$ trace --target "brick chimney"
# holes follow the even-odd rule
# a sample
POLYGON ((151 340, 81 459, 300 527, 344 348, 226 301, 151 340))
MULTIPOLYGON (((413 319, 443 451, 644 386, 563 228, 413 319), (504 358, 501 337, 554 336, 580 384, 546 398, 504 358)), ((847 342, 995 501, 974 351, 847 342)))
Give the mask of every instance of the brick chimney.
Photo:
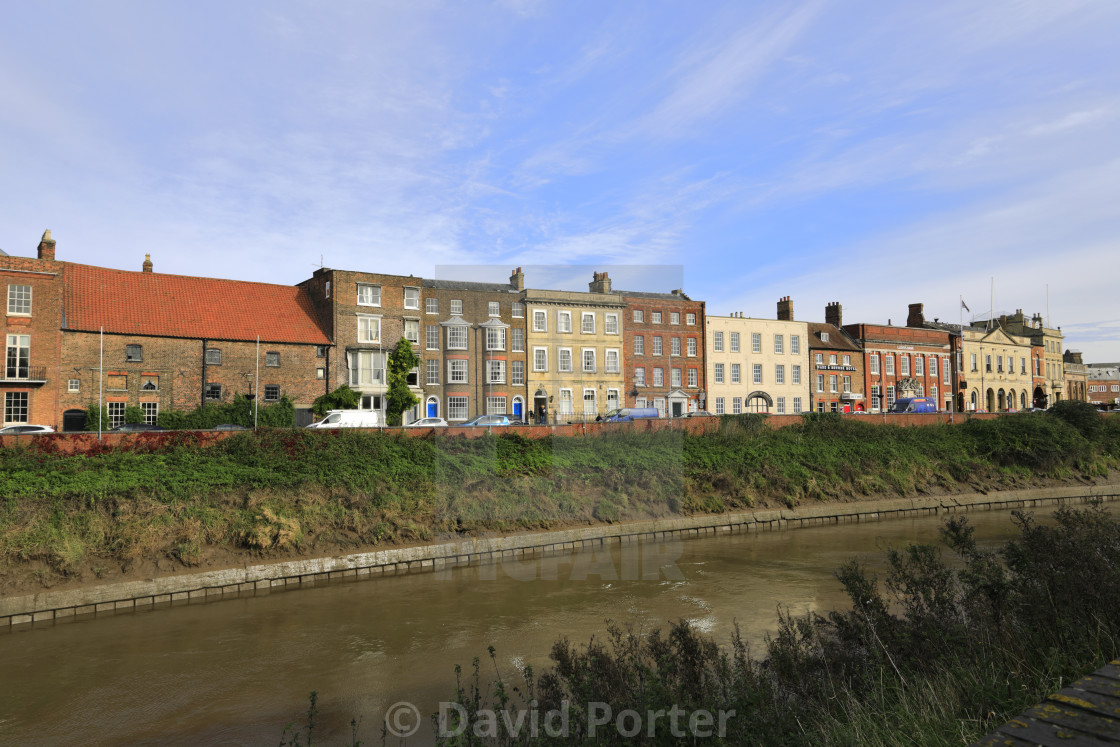
POLYGON ((509 281, 511 286, 518 291, 524 290, 525 286, 524 278, 525 277, 521 267, 517 267, 510 277, 509 281))
POLYGON ((55 260, 55 254, 56 242, 52 239, 50 230, 46 229, 38 246, 38 259, 45 260, 55 260))
POLYGON ((153 270, 153 264, 150 258, 150 254, 145 254, 145 260, 142 265, 143 272, 147 273, 151 273, 153 270))
POLYGON ((593 273, 593 281, 589 283, 589 290, 593 293, 611 293, 611 281, 607 272, 597 272, 593 273))
POLYGON ((825 323, 833 325, 837 327, 842 327, 842 305, 838 302, 832 302, 827 304, 825 310, 825 323))
POLYGON ((780 299, 777 304, 777 319, 781 321, 793 321, 793 305, 790 297, 787 296, 780 299))
POLYGON ((923 310, 925 306, 921 303, 912 303, 908 305, 908 315, 906 325, 908 327, 920 327, 924 326, 925 322, 923 310))

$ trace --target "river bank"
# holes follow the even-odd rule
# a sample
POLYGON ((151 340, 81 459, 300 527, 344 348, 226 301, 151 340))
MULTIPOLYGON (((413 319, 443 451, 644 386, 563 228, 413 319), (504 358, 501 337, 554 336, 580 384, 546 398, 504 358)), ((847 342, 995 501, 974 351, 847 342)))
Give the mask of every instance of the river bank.
MULTIPOLYGON (((517 573, 521 562, 543 556, 584 551, 592 575, 604 575, 593 554, 615 546, 632 546, 632 573, 659 578, 663 567, 673 564, 675 547, 665 548, 662 544, 700 537, 927 515, 943 515, 970 511, 1019 508, 1024 509, 1120 499, 1120 475, 1112 475, 1114 479, 1090 486, 1039 488, 982 493, 869 500, 812 506, 684 517, 462 539, 335 556, 313 557, 196 572, 180 572, 158 577, 124 579, 114 583, 76 583, 69 588, 0 597, 0 629, 41 622, 50 623, 64 619, 209 600, 277 589, 286 590, 343 580, 351 580, 406 573, 432 573, 458 567, 510 562, 504 572, 517 573)), ((608 567, 606 580, 611 580, 620 569, 608 567)))
POLYGON ((619 432, 594 438, 527 439, 514 434, 468 439, 417 438, 377 433, 322 433, 279 431, 239 434, 214 444, 177 443, 157 450, 113 449, 79 457, 32 449, 0 449, 0 598, 288 562, 298 562, 527 532, 607 528, 623 523, 823 507, 854 502, 1109 483, 1120 466, 1120 427, 1084 435, 1070 423, 1048 414, 1015 416, 966 424, 903 428, 818 417, 775 431, 751 416, 725 418, 718 434, 619 432))

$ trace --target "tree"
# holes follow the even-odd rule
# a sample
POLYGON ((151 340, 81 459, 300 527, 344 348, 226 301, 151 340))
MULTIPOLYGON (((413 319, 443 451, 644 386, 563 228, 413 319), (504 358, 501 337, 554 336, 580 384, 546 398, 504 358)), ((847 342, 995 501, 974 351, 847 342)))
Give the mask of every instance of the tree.
POLYGON ((130 405, 125 407, 124 420, 125 424, 137 424, 145 422, 145 415, 142 408, 134 405, 130 405))
POLYGON ((417 404, 419 400, 409 388, 407 381, 409 373, 420 364, 420 360, 413 351, 410 341, 403 337, 390 355, 388 367, 388 389, 386 405, 386 416, 387 424, 393 426, 401 426, 403 412, 417 404))
POLYGON ((314 400, 312 408, 317 417, 323 417, 328 410, 357 409, 360 403, 361 396, 359 392, 352 390, 346 383, 330 393, 322 395, 314 400))

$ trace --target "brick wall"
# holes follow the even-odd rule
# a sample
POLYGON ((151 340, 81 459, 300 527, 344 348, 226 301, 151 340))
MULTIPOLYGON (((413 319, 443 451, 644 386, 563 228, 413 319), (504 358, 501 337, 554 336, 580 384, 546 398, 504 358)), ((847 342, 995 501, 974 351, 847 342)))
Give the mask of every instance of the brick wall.
POLYGON ((706 392, 706 357, 704 328, 705 310, 704 302, 669 296, 656 298, 626 295, 622 323, 624 346, 622 356, 624 363, 624 406, 635 407, 637 398, 644 398, 647 406, 653 406, 654 398, 666 398, 672 387, 672 368, 681 368, 681 389, 689 394, 691 410, 700 409, 700 394, 706 392), (637 367, 644 367, 645 385, 640 387, 634 386, 637 367), (663 386, 653 386, 655 366, 663 370, 663 386), (670 356, 673 338, 680 338, 681 356, 670 356), (644 353, 636 356, 634 339, 638 336, 643 337, 644 353), (654 336, 662 338, 662 354, 655 357, 653 342, 654 336), (689 339, 695 339, 696 357, 687 356, 689 339), (697 386, 688 387, 690 369, 696 369, 697 386), (675 325, 671 323, 671 313, 680 313, 680 323, 675 325), (661 312, 661 324, 653 324, 653 312, 661 312), (689 313, 696 315, 696 324, 686 324, 689 313), (642 321, 635 322, 634 311, 642 312, 642 321))
MULTIPOLYGON (((221 402, 231 402, 235 394, 255 394, 254 379, 257 368, 257 342, 186 339, 106 334, 104 338, 104 400, 138 406, 144 402, 157 402, 160 410, 192 410, 203 403, 204 384, 221 385, 221 402), (220 351, 220 364, 204 365, 203 347, 220 351), (131 345, 139 345, 141 360, 128 360, 127 349, 131 345), (143 382, 148 382, 153 386, 142 390, 143 382)), ((326 365, 317 345, 276 344, 262 341, 260 345, 260 394, 265 404, 265 386, 280 386, 280 395, 290 398, 296 407, 310 407, 312 401, 324 392, 323 381, 317 377, 317 370, 326 365), (266 365, 271 352, 279 353, 279 366, 266 365)), ((97 333, 64 331, 62 335, 62 391, 59 404, 59 414, 69 409, 83 409, 98 398, 101 336, 97 333), (78 391, 69 391, 68 380, 76 380, 78 391)))
MULTIPOLYGON (((60 386, 59 352, 62 300, 62 263, 52 260, 0 255, 0 302, 4 316, 4 329, 0 340, 5 346, 5 358, 10 334, 17 337, 17 348, 26 335, 29 339, 29 366, 16 365, 10 372, 4 359, 0 362, 0 420, 4 420, 8 394, 12 394, 11 403, 15 406, 26 398, 27 406, 26 423, 60 427, 58 401, 60 386), (31 286, 31 310, 29 315, 18 313, 9 314, 9 293, 12 286, 31 286)), ((14 412, 12 422, 21 422, 14 412)))

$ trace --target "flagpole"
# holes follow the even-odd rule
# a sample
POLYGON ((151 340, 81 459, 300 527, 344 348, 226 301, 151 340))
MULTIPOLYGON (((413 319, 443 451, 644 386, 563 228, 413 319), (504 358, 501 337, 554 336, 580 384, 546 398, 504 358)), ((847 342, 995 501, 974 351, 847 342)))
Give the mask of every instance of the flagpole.
POLYGON ((259 357, 260 339, 258 333, 256 345, 256 370, 254 382, 254 431, 258 426, 259 397, 260 393, 259 376, 259 357))

